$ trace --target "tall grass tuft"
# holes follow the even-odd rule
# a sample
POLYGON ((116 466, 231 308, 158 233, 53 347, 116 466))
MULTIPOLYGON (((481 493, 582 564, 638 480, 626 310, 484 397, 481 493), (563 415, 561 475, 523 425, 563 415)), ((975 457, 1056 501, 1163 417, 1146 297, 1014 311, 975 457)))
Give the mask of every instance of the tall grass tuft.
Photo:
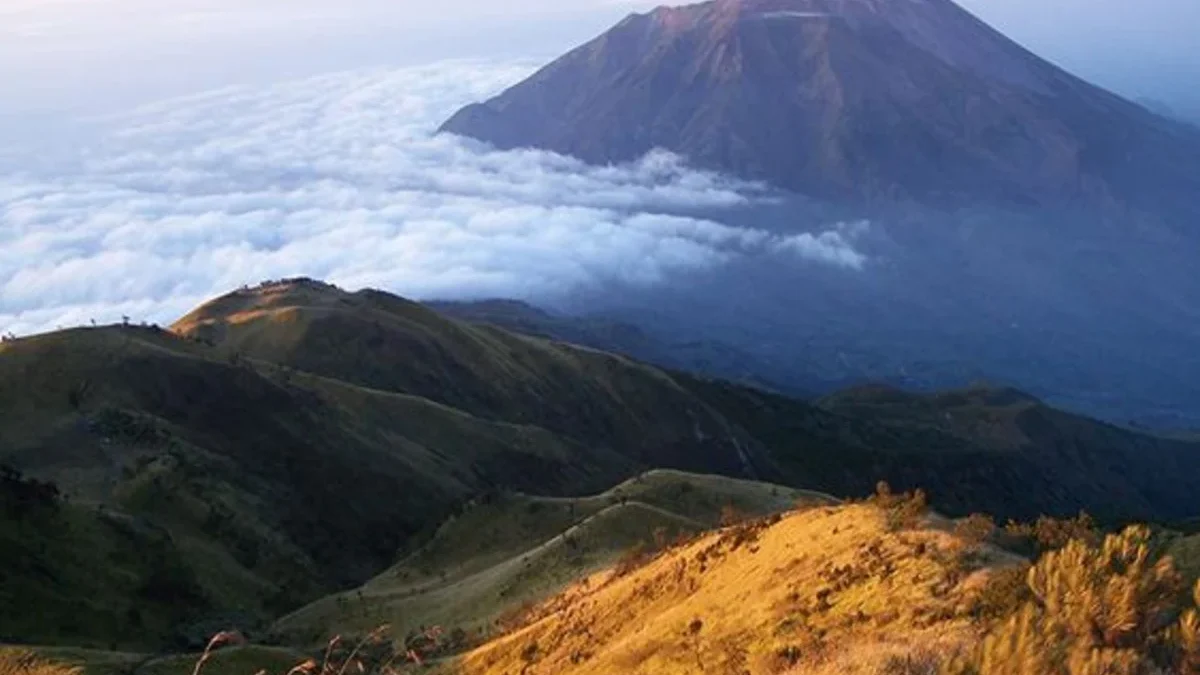
POLYGON ((83 671, 80 667, 57 663, 44 659, 29 651, 17 649, 0 649, 0 675, 81 675, 83 671))

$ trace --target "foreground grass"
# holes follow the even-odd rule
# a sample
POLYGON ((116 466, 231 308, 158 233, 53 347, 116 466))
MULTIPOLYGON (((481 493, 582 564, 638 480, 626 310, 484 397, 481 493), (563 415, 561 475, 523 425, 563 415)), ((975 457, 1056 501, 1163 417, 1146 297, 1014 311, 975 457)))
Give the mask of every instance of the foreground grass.
POLYGON ((0 675, 78 675, 82 672, 79 667, 48 660, 35 654, 30 651, 6 648, 0 648, 0 675))

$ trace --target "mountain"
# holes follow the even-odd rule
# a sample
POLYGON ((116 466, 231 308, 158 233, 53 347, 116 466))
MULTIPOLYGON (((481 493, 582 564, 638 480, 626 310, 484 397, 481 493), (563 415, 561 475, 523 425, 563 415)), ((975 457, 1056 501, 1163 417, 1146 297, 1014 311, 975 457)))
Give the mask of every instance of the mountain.
POLYGON ((204 304, 167 330, 146 326, 110 326, 62 331, 0 343, 0 466, 0 547, 20 554, 0 556, 0 641, 139 651, 200 646, 209 634, 233 625, 261 635, 283 614, 299 618, 276 624, 280 635, 306 645, 359 607, 336 605, 336 594, 362 587, 369 610, 407 625, 462 606, 440 600, 467 598, 473 627, 503 607, 493 594, 513 586, 512 598, 534 598, 563 580, 565 559, 600 565, 651 526, 708 525, 719 501, 759 512, 805 488, 840 497, 868 494, 883 479, 902 489, 923 487, 936 508, 954 517, 984 510, 1002 519, 1073 514, 1084 508, 1110 523, 1141 519, 1175 522, 1195 517, 1194 487, 1200 479, 1200 444, 1130 431, 1058 411, 1020 392, 984 387, 924 396, 881 387, 860 388, 812 401, 651 366, 620 355, 449 318, 424 306, 378 291, 349 292, 313 280, 295 279, 235 291, 204 304), (465 539, 448 517, 476 532, 495 525, 517 533, 496 550, 434 549, 465 539), (725 476, 706 480, 658 473, 619 490, 628 500, 614 509, 592 496, 654 468, 725 476), (415 589, 377 575, 390 568, 410 571, 417 582, 445 570, 448 583, 403 599, 394 594, 415 589), (559 535, 572 528, 590 542, 588 557, 569 556, 559 535), (527 553, 546 583, 531 583, 512 563, 527 553), (493 504, 470 515, 463 508, 471 502, 493 504), (524 520, 522 508, 541 514, 524 520))
POLYGON ((634 15, 491 100, 466 107, 449 119, 441 130, 486 141, 499 148, 535 147, 571 155, 596 164, 630 161, 658 147, 683 155, 693 164, 775 184, 800 193, 838 201, 914 201, 936 204, 1117 204, 1159 212, 1176 209, 1195 212, 1187 197, 1200 187, 1200 130, 1163 118, 1069 74, 1020 47, 949 0, 717 0, 634 15))

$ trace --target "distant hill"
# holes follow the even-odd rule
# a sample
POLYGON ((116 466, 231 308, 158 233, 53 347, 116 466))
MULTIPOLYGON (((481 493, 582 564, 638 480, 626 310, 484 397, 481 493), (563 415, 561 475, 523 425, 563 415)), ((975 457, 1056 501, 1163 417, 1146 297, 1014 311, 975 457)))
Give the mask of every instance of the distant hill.
POLYGON ((649 467, 672 466, 679 468, 769 476, 770 469, 764 455, 704 402, 659 370, 613 354, 530 338, 486 325, 471 325, 449 319, 426 307, 380 291, 343 292, 318 282, 300 281, 231 294, 204 305, 175 324, 173 332, 215 346, 218 353, 262 360, 379 391, 417 396, 486 419, 536 426, 585 444, 597 446, 649 467))
POLYGON ((1020 47, 949 0, 716 0, 631 15, 596 39, 572 51, 495 98, 463 108, 443 125, 442 130, 479 139, 501 148, 534 147, 572 155, 594 164, 630 161, 658 147, 683 155, 693 164, 767 182, 808 195, 837 201, 874 202, 915 201, 932 205, 1003 204, 1113 204, 1161 213, 1196 214, 1188 196, 1200 189, 1200 130, 1165 118, 1078 79, 1020 47))
MULTIPOLYGON (((630 487, 628 504, 603 505, 603 500, 569 500, 598 493, 653 468, 753 479, 845 497, 870 493, 880 479, 901 488, 924 487, 935 506, 951 516, 986 510, 1000 518, 1070 515, 1084 508, 1111 523, 1128 519, 1182 521, 1197 516, 1193 487, 1200 481, 1200 444, 1170 440, 1064 414, 1013 390, 980 389, 919 396, 882 387, 863 388, 809 402, 742 385, 670 371, 590 348, 457 320, 381 291, 348 292, 306 279, 242 289, 207 303, 167 330, 138 325, 75 329, 0 344, 0 463, 15 468, 7 487, 10 506, 0 509, 0 542, 24 553, 0 557, 0 641, 46 643, 132 651, 194 647, 215 630, 234 625, 262 634, 274 619, 325 596, 361 587, 388 600, 367 608, 384 617, 438 594, 402 599, 368 580, 401 561, 401 569, 454 580, 447 588, 455 597, 491 598, 471 605, 475 627, 501 607, 488 595, 465 595, 454 585, 468 578, 514 589, 512 598, 554 589, 565 553, 561 541, 531 559, 545 585, 503 564, 574 527, 595 544, 583 567, 606 562, 625 543, 644 536, 648 524, 676 527, 711 522, 713 501, 706 508, 689 495, 630 487), (508 503, 560 515, 519 533, 513 549, 453 553, 425 564, 417 550, 464 503, 514 492, 529 495, 508 503)), ((311 606, 319 620, 280 623, 289 639, 311 640, 323 631, 325 618, 349 615, 326 601, 311 606)), ((704 489, 738 498, 719 482, 704 489)))
POLYGON ((829 385, 811 378, 807 385, 793 376, 774 381, 763 375, 772 371, 772 365, 730 345, 710 340, 668 340, 657 337, 635 324, 601 317, 583 317, 560 314, 518 301, 494 299, 481 301, 436 301, 423 303, 441 314, 468 322, 490 324, 514 332, 587 346, 608 352, 625 355, 660 367, 689 372, 698 372, 732 382, 772 390, 783 390, 791 395, 810 394, 829 385))

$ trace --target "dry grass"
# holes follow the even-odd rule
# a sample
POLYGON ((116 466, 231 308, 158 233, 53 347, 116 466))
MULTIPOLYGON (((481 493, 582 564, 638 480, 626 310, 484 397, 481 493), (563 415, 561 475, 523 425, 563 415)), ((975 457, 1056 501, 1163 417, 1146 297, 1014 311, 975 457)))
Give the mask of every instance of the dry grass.
POLYGON ((954 534, 922 528, 896 532, 890 512, 872 504, 810 509, 774 519, 752 521, 726 528, 672 549, 623 577, 601 572, 530 613, 531 625, 469 653, 455 668, 467 675, 490 673, 602 674, 615 673, 668 675, 688 673, 775 674, 857 673, 876 675, 932 647, 947 655, 978 641, 980 633, 965 599, 970 581, 945 553, 959 545, 954 534))
POLYGON ((0 675, 80 675, 82 671, 81 667, 54 662, 43 658, 29 651, 17 649, 0 649, 0 675))

